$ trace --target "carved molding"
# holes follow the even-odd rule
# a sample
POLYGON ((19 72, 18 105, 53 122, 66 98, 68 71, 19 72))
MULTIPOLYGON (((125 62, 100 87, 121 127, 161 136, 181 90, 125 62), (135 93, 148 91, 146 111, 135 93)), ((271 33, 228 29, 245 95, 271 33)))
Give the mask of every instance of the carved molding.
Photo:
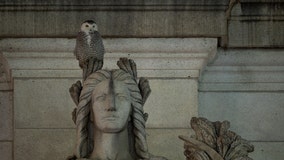
MULTIPOLYGON (((171 38, 167 39, 161 38, 145 38, 140 39, 132 38, 119 38, 115 39, 104 39, 104 42, 106 50, 104 67, 109 68, 116 68, 115 64, 119 57, 127 57, 135 60, 139 67, 138 74, 143 77, 166 78, 199 78, 201 72, 208 62, 214 58, 217 50, 217 39, 211 38, 171 38)), ((3 50, 3 54, 7 59, 12 70, 12 78, 25 78, 29 77, 38 78, 42 77, 65 78, 77 78, 81 77, 81 72, 76 60, 74 58, 73 51, 75 40, 73 39, 5 39, 0 42, 0 46, 3 50)))
POLYGON ((207 66, 200 81, 199 88, 200 91, 213 91, 217 92, 228 91, 267 91, 276 92, 284 90, 284 60, 283 50, 279 49, 260 49, 256 50, 250 49, 232 49, 226 51, 222 50, 218 50, 217 58, 213 63, 207 66))

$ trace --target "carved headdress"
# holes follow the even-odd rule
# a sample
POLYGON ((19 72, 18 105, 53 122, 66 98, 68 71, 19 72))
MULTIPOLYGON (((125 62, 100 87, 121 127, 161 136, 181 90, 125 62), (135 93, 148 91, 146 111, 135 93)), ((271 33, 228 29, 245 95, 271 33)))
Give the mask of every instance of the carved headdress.
POLYGON ((143 106, 147 99, 151 91, 148 80, 144 78, 140 78, 137 84, 137 74, 136 65, 134 61, 130 59, 125 58, 121 58, 117 63, 120 69, 118 70, 97 70, 99 71, 94 70, 94 72, 88 75, 82 86, 81 82, 79 81, 72 85, 70 89, 70 93, 73 100, 77 106, 73 112, 73 121, 75 122, 77 130, 77 142, 75 154, 77 158, 88 158, 88 157, 94 146, 92 136, 88 136, 93 133, 92 128, 93 123, 90 119, 90 109, 91 93, 95 86, 102 81, 108 79, 113 78, 114 80, 125 81, 131 93, 132 103, 132 109, 131 122, 128 127, 128 129, 130 136, 130 149, 133 155, 138 159, 150 159, 150 155, 148 152, 148 148, 146 138, 145 124, 148 117, 148 113, 144 113, 143 106))

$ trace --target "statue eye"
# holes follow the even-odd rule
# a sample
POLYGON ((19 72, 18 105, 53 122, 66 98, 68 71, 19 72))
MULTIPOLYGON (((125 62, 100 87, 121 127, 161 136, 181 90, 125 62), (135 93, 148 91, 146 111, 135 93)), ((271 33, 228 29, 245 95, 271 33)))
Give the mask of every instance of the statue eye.
POLYGON ((127 100, 129 98, 124 94, 116 94, 116 97, 121 100, 127 100))
POLYGON ((104 101, 106 98, 106 94, 103 94, 98 96, 95 98, 97 101, 104 101))
POLYGON ((89 27, 89 25, 85 25, 85 27, 89 27))

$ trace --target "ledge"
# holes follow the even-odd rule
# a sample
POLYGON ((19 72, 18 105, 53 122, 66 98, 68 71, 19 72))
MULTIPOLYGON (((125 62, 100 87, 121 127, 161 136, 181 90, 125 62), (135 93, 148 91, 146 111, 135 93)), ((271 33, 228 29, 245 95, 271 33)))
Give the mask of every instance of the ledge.
MULTIPOLYGON (((217 39, 209 38, 172 38, 168 39, 160 38, 147 38, 143 39, 131 38, 122 39, 119 38, 115 39, 104 39, 104 43, 106 50, 104 68, 117 69, 116 62, 120 57, 127 57, 132 59, 137 63, 138 69, 138 75, 151 78, 199 78, 201 72, 210 60, 212 60, 215 55, 217 47, 217 39)), ((0 48, 2 48, 3 55, 7 60, 12 73, 13 78, 81 78, 81 71, 75 58, 72 52, 75 45, 75 39, 44 39, 5 39, 0 41, 0 48)))
POLYGON ((237 92, 241 91, 256 92, 275 92, 284 91, 284 56, 282 50, 264 49, 253 50, 253 49, 232 49, 228 51, 219 50, 215 62, 206 67, 199 86, 199 90, 201 91, 224 92, 222 91, 237 92))

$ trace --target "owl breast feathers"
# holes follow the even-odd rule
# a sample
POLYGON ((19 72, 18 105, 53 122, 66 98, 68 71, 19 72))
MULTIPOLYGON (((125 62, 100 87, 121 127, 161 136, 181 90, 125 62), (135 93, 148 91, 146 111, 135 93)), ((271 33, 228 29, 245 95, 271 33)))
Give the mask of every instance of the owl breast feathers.
POLYGON ((76 57, 76 58, 79 62, 79 66, 82 68, 85 66, 90 58, 96 58, 99 60, 103 61, 104 53, 104 47, 101 36, 97 31, 90 33, 85 33, 87 32, 80 31, 77 36, 75 49, 74 53, 76 57))

